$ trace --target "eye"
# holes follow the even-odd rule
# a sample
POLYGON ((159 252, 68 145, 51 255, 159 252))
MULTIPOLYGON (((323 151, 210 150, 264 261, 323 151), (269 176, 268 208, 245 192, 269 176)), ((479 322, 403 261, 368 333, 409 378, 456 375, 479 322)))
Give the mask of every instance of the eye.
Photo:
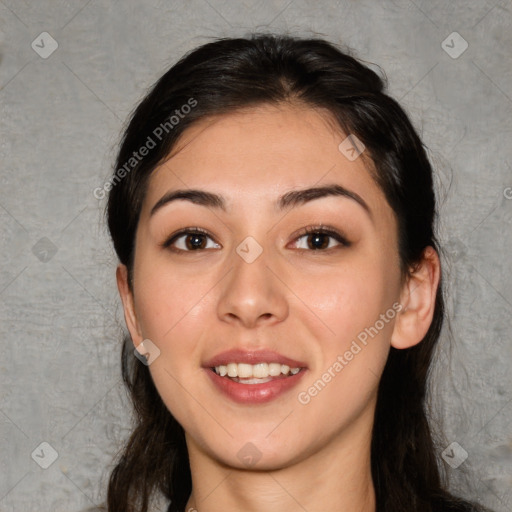
MULTIPOLYGON (((351 246, 350 242, 339 232, 331 228, 321 226, 304 228, 302 235, 295 239, 295 248, 303 250, 323 251, 334 248, 338 246, 351 246)), ((210 249, 217 249, 221 247, 206 230, 197 227, 193 228, 187 228, 172 235, 162 246, 176 252, 192 252, 210 249)))
POLYGON ((304 240, 301 242, 296 242, 295 248, 307 250, 321 251, 333 248, 337 246, 350 246, 350 242, 339 232, 333 229, 320 226, 318 227, 309 227, 303 230, 303 234, 296 239, 296 241, 304 240))
POLYGON ((168 248, 176 252, 191 252, 201 250, 216 248, 220 248, 220 245, 214 242, 210 234, 206 231, 200 228, 187 228, 171 236, 167 241, 162 244, 164 248, 168 248), (208 245, 208 238, 213 244, 212 248, 212 244, 208 245))

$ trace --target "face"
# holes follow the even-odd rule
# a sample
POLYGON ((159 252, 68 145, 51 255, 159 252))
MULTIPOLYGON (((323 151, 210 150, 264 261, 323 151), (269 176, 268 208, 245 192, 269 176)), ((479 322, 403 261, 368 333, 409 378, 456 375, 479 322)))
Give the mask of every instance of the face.
POLYGON ((135 345, 146 339, 161 352, 148 367, 163 401, 185 430, 189 449, 233 467, 243 467, 253 461, 262 469, 282 467, 330 449, 350 437, 369 436, 378 383, 388 355, 400 302, 401 285, 396 219, 383 194, 368 172, 368 161, 338 149, 346 137, 325 113, 295 106, 264 106, 199 122, 185 132, 168 160, 153 172, 142 209, 136 238, 132 305, 125 301, 127 322, 135 345), (194 195, 171 198, 174 192, 194 189, 220 196, 194 195), (300 195, 306 189, 324 190, 300 195))

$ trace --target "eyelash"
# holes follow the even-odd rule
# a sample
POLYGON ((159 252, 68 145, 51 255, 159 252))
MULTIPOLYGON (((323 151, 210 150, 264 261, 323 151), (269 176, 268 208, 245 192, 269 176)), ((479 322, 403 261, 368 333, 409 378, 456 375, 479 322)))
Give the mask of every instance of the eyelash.
MULTIPOLYGON (((340 233, 336 230, 327 226, 311 226, 304 229, 294 240, 295 242, 305 236, 316 234, 326 235, 340 243, 340 246, 349 247, 351 244, 344 235, 340 233)), ((178 232, 170 236, 162 245, 163 248, 171 250, 175 252, 183 253, 188 252, 198 252, 207 249, 185 250, 176 248, 171 246, 174 242, 185 235, 203 235, 209 237, 216 243, 212 235, 207 231, 199 227, 189 227, 178 232)), ((336 248, 335 246, 327 249, 318 249, 314 250, 310 249, 298 249, 301 250, 311 252, 325 252, 336 248)))

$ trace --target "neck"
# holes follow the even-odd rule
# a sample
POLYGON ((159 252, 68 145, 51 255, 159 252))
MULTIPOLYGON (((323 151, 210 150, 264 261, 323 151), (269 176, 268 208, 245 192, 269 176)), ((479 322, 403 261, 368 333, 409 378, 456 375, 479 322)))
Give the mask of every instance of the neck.
POLYGON ((295 463, 274 469, 262 470, 239 469, 228 466, 204 453, 191 439, 187 438, 192 479, 192 491, 184 512, 227 512, 243 510, 247 512, 268 512, 297 511, 319 512, 326 510, 334 510, 356 512, 376 512, 376 499, 371 473, 370 451, 372 421, 361 418, 349 430, 339 434, 325 444, 322 450, 307 456, 295 463))

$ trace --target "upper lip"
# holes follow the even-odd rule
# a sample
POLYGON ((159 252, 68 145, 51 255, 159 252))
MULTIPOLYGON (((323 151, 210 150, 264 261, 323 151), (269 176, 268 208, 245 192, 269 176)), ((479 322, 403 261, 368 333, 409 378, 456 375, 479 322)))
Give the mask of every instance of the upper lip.
POLYGON ((263 362, 272 363, 277 363, 288 366, 291 368, 302 368, 306 367, 306 363, 289 358, 272 350, 254 350, 233 349, 225 351, 216 355, 204 363, 204 367, 212 368, 217 366, 226 365, 229 363, 238 363, 255 364, 263 362))

